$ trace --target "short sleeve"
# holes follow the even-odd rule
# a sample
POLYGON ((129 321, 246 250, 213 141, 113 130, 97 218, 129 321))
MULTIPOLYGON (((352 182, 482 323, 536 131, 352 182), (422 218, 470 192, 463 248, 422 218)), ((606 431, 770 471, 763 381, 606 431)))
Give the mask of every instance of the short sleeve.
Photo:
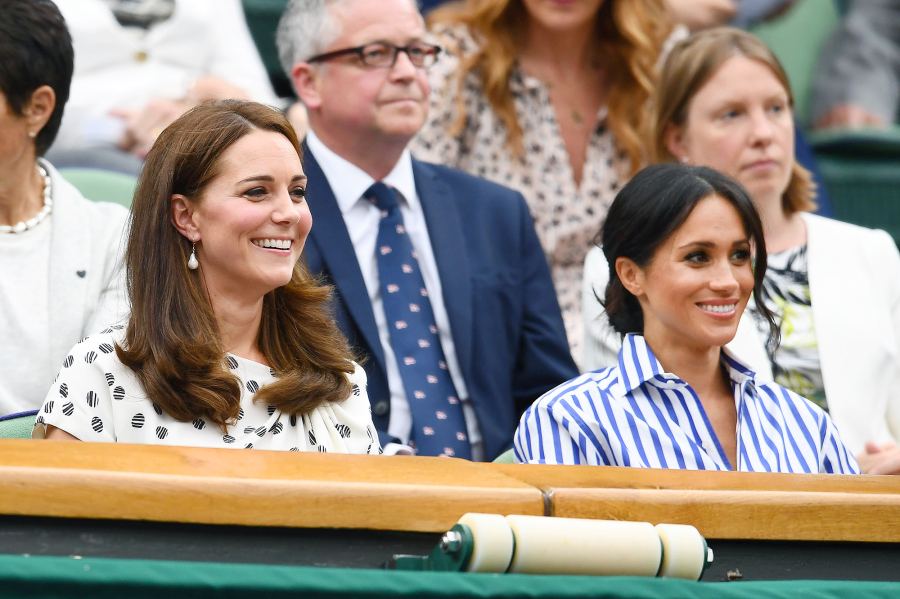
POLYGON ((108 360, 101 359, 114 351, 112 344, 101 336, 87 339, 74 346, 64 360, 56 380, 51 387, 38 413, 32 437, 38 439, 45 438, 47 425, 52 425, 83 441, 112 442, 116 440, 114 428, 112 404, 113 389, 110 382, 115 376, 100 365, 108 360))

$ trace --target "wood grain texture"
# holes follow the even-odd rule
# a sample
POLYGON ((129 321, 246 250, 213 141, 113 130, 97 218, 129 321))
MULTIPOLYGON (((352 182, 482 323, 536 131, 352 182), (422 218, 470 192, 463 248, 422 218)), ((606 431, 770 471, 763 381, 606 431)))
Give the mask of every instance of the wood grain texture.
POLYGON ((497 464, 493 468, 511 477, 546 491, 557 489, 582 488, 721 490, 830 492, 860 494, 900 494, 900 476, 798 474, 726 472, 650 469, 615 467, 538 465, 534 464, 497 464))
POLYGON ((900 542, 900 495, 893 494, 798 491, 767 491, 636 489, 556 489, 551 493, 554 516, 692 524, 708 539, 740 539, 765 540, 900 542))
POLYGON ((545 508, 540 490, 478 464, 456 459, 311 454, 305 453, 18 440, 1 440, 0 445, 0 514, 267 526, 343 528, 437 532, 449 529, 463 513, 472 511, 542 515, 545 508))
POLYGON ((709 538, 900 542, 900 477, 757 474, 585 467, 483 464, 456 459, 341 455, 137 445, 12 440, 0 440, 0 515, 137 520, 184 523, 441 532, 450 528, 462 514, 470 511, 510 514, 552 515, 694 524, 709 538))

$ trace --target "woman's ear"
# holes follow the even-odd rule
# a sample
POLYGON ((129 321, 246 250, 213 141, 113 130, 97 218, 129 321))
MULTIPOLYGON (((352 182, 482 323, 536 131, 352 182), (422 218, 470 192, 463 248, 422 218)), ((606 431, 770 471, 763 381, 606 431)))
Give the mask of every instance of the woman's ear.
POLYGON ((615 266, 616 273, 624 288, 634 296, 640 298, 643 294, 644 273, 643 269, 632 260, 625 257, 620 257, 616 259, 615 266))
POLYGON ((683 163, 690 163, 684 131, 684 127, 670 124, 666 127, 664 134, 664 140, 666 147, 672 156, 683 163))
POLYGON ((31 96, 23 111, 28 126, 29 134, 34 134, 32 137, 36 136, 43 128, 52 115, 56 104, 56 98, 54 90, 48 85, 42 85, 35 89, 31 96))
POLYGON ((171 215, 171 220, 176 229, 186 238, 193 243, 200 241, 201 237, 196 223, 195 212, 195 205, 190 199, 181 194, 173 194, 170 199, 171 215))

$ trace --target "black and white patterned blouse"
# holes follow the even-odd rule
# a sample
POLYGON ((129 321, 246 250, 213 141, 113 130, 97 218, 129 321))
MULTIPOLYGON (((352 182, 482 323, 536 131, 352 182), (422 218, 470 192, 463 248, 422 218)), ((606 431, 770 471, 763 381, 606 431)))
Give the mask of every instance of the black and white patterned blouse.
POLYGON ((167 414, 146 395, 133 371, 119 361, 113 346, 123 338, 122 330, 109 330, 81 341, 69 353, 38 414, 33 437, 44 438, 47 425, 52 425, 84 441, 135 443, 277 450, 377 454, 381 451, 376 430, 372 423, 364 370, 359 365, 349 377, 353 384, 351 395, 343 402, 324 405, 301 417, 290 416, 271 406, 254 402, 255 392, 276 378, 268 366, 230 354, 226 358, 229 367, 241 382, 240 412, 238 419, 223 432, 219 426, 199 418, 191 422, 179 422, 167 414))

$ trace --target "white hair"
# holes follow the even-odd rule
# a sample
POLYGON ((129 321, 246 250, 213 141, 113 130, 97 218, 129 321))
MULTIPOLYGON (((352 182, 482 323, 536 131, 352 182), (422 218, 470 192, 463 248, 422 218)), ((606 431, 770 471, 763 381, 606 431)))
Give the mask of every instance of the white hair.
POLYGON ((340 26, 331 9, 333 5, 343 0, 290 0, 281 17, 276 32, 276 41, 280 63, 285 73, 290 77, 294 65, 322 52, 340 33, 340 26))
MULTIPOLYGON (((280 63, 289 78, 294 65, 320 53, 334 41, 341 33, 341 27, 333 9, 335 5, 350 1, 351 0, 290 0, 280 19, 276 34, 276 41, 280 63)), ((419 9, 417 0, 410 0, 415 8, 419 9)))

